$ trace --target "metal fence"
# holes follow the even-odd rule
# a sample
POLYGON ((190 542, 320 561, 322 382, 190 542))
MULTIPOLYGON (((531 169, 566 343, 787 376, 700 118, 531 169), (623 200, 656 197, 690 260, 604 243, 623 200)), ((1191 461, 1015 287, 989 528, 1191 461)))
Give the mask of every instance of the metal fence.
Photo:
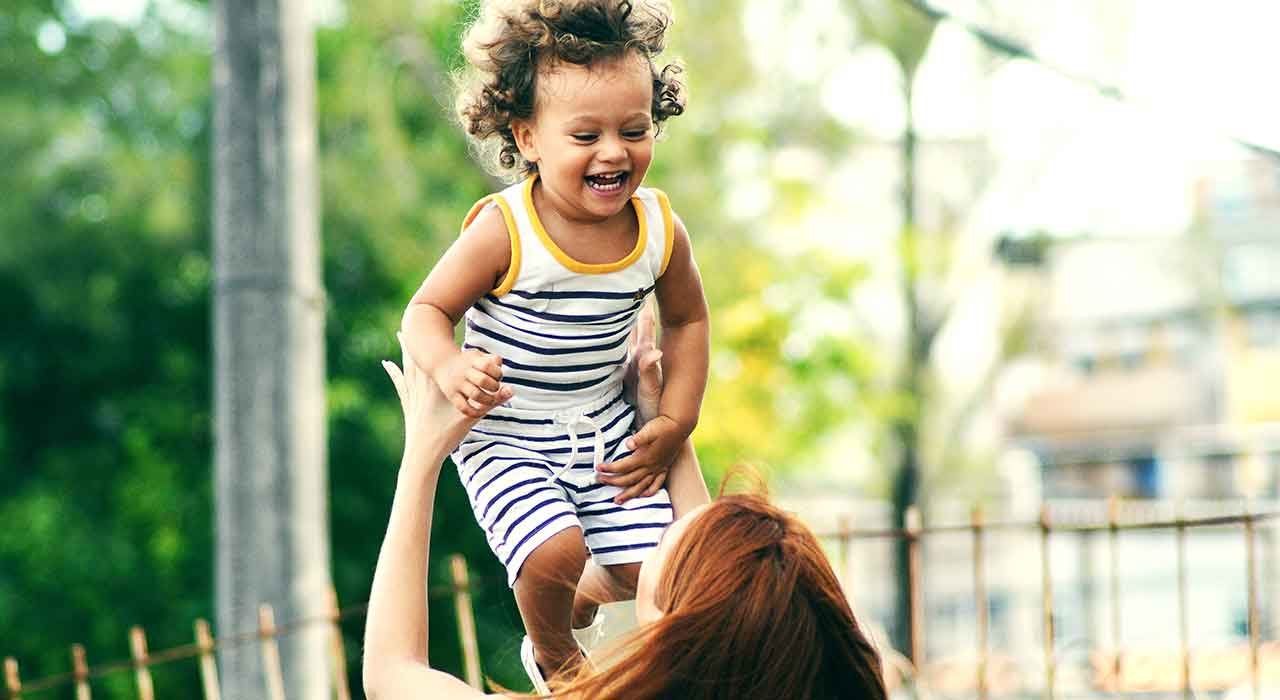
MULTIPOLYGON (((837 565, 843 572, 853 543, 868 540, 905 541, 908 552, 908 578, 913 647, 905 655, 886 648, 886 662, 900 672, 916 695, 929 695, 925 641, 928 630, 924 607, 922 547, 928 538, 967 533, 970 537, 977 654, 971 669, 973 695, 980 700, 994 698, 990 681, 992 662, 988 625, 988 538, 992 533, 1016 531, 1039 534, 1040 617, 1042 628, 1043 688, 1039 694, 1020 693, 1018 697, 1058 698, 1059 650, 1055 648, 1053 564, 1049 546, 1053 537, 1096 532, 1106 536, 1112 565, 1107 594, 1111 604, 1111 648, 1101 652, 1106 666, 1105 681, 1097 690, 1099 696, 1128 694, 1124 679, 1132 670, 1121 641, 1121 584, 1117 574, 1121 534, 1134 531, 1168 531, 1175 535, 1181 696, 1185 700, 1193 698, 1192 649, 1188 621, 1186 537, 1197 528, 1236 528, 1246 550, 1247 640, 1246 673, 1253 700, 1261 700, 1262 680, 1259 573, 1256 539, 1259 524, 1279 518, 1280 512, 1253 512, 1207 517, 1121 521, 1113 501, 1107 522, 1056 524, 1047 505, 1035 521, 988 522, 976 508, 967 524, 922 527, 919 510, 910 509, 906 529, 856 529, 843 522, 835 531, 820 533, 818 537, 835 544, 837 565)), ((139 700, 156 700, 150 668, 163 664, 192 659, 198 664, 204 700, 221 700, 214 652, 224 647, 258 643, 264 666, 263 690, 269 700, 286 699, 277 640, 305 626, 324 625, 331 631, 330 666, 334 695, 339 700, 350 700, 346 652, 339 622, 364 615, 366 603, 342 608, 331 591, 327 615, 276 624, 271 606, 261 606, 257 631, 214 639, 206 620, 196 620, 194 643, 149 653, 143 628, 129 630, 130 659, 90 667, 81 644, 70 648, 71 671, 27 682, 21 680, 16 659, 4 658, 4 686, 8 700, 74 685, 75 700, 92 700, 92 680, 112 674, 133 673, 139 700)), ((456 554, 450 561, 451 584, 430 589, 430 598, 453 598, 466 681, 476 689, 482 686, 481 664, 471 594, 488 582, 471 582, 464 559, 456 554)))

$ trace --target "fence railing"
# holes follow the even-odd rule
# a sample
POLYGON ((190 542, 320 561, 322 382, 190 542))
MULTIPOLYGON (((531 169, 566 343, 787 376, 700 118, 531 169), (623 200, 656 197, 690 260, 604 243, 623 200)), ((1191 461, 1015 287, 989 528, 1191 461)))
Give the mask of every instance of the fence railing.
POLYGON ((1039 614, 1042 631, 1043 697, 1052 700, 1056 698, 1059 663, 1055 640, 1055 593, 1051 539, 1063 535, 1105 534, 1110 565, 1107 593, 1110 610, 1111 649, 1093 655, 1094 666, 1104 659, 1107 667, 1101 694, 1120 695, 1126 690, 1126 649, 1122 641, 1121 613, 1120 540, 1122 533, 1136 531, 1171 531, 1175 538, 1179 692, 1184 700, 1193 699, 1192 648, 1189 627, 1187 540, 1190 529, 1236 527, 1245 549, 1247 678, 1253 700, 1261 700, 1261 629, 1257 532, 1259 524, 1280 518, 1280 512, 1251 512, 1190 518, 1181 516, 1133 521, 1121 521, 1118 500, 1110 500, 1105 522, 1055 523, 1049 505, 1042 506, 1037 520, 989 522, 980 507, 972 509, 969 523, 924 527, 917 507, 907 510, 905 528, 863 529, 850 527, 845 517, 834 530, 819 533, 820 539, 836 542, 838 570, 843 574, 847 567, 851 544, 859 540, 905 540, 907 551, 907 579, 911 649, 900 660, 917 679, 927 670, 922 546, 927 538, 942 535, 968 534, 971 539, 971 571, 977 648, 972 681, 973 694, 980 700, 991 698, 989 675, 992 662, 988 624, 988 536, 997 532, 1021 532, 1038 534, 1039 614))
MULTIPOLYGON (((977 652, 973 670, 973 692, 979 700, 989 700, 992 663, 988 625, 987 536, 997 532, 1021 531, 1039 534, 1040 616, 1043 629, 1044 699, 1055 700, 1058 664, 1054 633, 1054 595, 1051 538, 1068 533, 1106 533, 1111 569, 1109 586, 1112 648, 1106 657, 1110 682, 1103 690, 1115 696, 1125 693, 1126 651, 1121 642, 1121 585, 1117 575, 1121 534, 1128 531, 1171 531, 1175 533, 1181 694, 1187 700, 1193 697, 1191 644, 1188 621, 1186 541, 1189 530, 1208 527, 1237 527, 1246 551, 1247 673, 1254 700, 1261 700, 1260 601, 1256 544, 1258 524, 1280 518, 1280 512, 1253 512, 1205 517, 1120 521, 1116 504, 1112 501, 1107 522, 1055 524, 1046 506, 1035 521, 988 522, 980 509, 973 509, 969 523, 923 527, 918 509, 909 510, 906 529, 862 529, 850 527, 845 519, 836 530, 818 534, 821 539, 836 541, 838 570, 845 571, 852 543, 861 540, 904 540, 908 549, 908 576, 912 647, 905 656, 888 649, 886 656, 919 687, 919 678, 926 665, 922 544, 930 536, 970 534, 977 652)), ((134 626, 129 632, 130 659, 89 666, 83 645, 70 646, 70 671, 26 682, 21 681, 17 659, 6 657, 3 663, 5 698, 12 700, 74 684, 76 700, 92 700, 92 680, 113 674, 132 673, 139 700, 156 700, 151 667, 193 658, 198 666, 204 700, 221 700, 215 652, 224 647, 258 644, 263 659, 263 694, 271 700, 286 698, 277 640, 304 627, 321 625, 330 629, 329 666, 335 699, 349 700, 352 696, 348 680, 346 651, 340 627, 343 620, 363 615, 367 609, 365 602, 340 609, 336 595, 331 590, 325 615, 276 623, 271 606, 261 605, 257 630, 215 639, 206 620, 195 620, 193 643, 150 653, 143 628, 134 626)), ((457 554, 449 560, 450 584, 429 589, 429 598, 452 597, 467 683, 476 688, 482 687, 481 663, 471 595, 480 588, 469 576, 465 560, 457 554)))

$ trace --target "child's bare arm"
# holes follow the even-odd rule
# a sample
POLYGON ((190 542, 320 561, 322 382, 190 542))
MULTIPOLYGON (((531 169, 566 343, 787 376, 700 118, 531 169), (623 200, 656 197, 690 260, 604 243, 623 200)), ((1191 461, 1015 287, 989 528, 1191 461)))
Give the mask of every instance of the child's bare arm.
POLYGON ((481 212, 438 262, 412 298, 402 318, 402 331, 407 349, 416 364, 424 369, 458 410, 469 416, 478 417, 495 403, 501 378, 500 358, 477 351, 461 351, 454 339, 454 328, 468 308, 485 294, 498 286, 510 266, 511 244, 504 217, 493 208, 481 212))
POLYGON ((709 324, 707 307, 687 231, 677 217, 671 258, 665 274, 658 281, 656 291, 663 330, 661 343, 664 386, 657 417, 647 423, 627 443, 633 454, 617 462, 601 466, 599 480, 625 489, 614 501, 621 502, 652 488, 633 488, 668 469, 683 444, 696 426, 706 382, 709 360, 709 324))

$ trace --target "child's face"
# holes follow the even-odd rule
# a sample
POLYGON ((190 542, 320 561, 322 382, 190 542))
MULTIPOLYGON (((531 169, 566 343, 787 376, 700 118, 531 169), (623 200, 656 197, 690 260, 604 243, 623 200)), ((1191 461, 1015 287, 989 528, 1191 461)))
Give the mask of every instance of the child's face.
POLYGON ((545 197, 559 214, 570 220, 599 221, 619 214, 641 183, 652 158, 654 131, 651 117, 652 79, 647 61, 637 53, 629 53, 621 57, 597 62, 587 67, 564 63, 538 74, 534 120, 513 124, 516 141, 526 159, 537 164, 545 197))

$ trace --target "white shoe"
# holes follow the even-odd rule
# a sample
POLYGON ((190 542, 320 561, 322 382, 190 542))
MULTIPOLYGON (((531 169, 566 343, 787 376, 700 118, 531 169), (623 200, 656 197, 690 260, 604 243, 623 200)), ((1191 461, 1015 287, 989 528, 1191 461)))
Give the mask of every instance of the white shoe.
POLYGON ((584 656, 589 658, 591 654, 600 644, 603 640, 604 634, 604 622, 605 616, 602 608, 598 608, 593 620, 589 625, 583 628, 571 630, 573 636, 584 656))
POLYGON ((534 692, 544 695, 550 695, 550 689, 537 664, 535 658, 533 645, 530 638, 526 635, 522 641, 520 651, 521 660, 525 670, 534 687, 534 692))

